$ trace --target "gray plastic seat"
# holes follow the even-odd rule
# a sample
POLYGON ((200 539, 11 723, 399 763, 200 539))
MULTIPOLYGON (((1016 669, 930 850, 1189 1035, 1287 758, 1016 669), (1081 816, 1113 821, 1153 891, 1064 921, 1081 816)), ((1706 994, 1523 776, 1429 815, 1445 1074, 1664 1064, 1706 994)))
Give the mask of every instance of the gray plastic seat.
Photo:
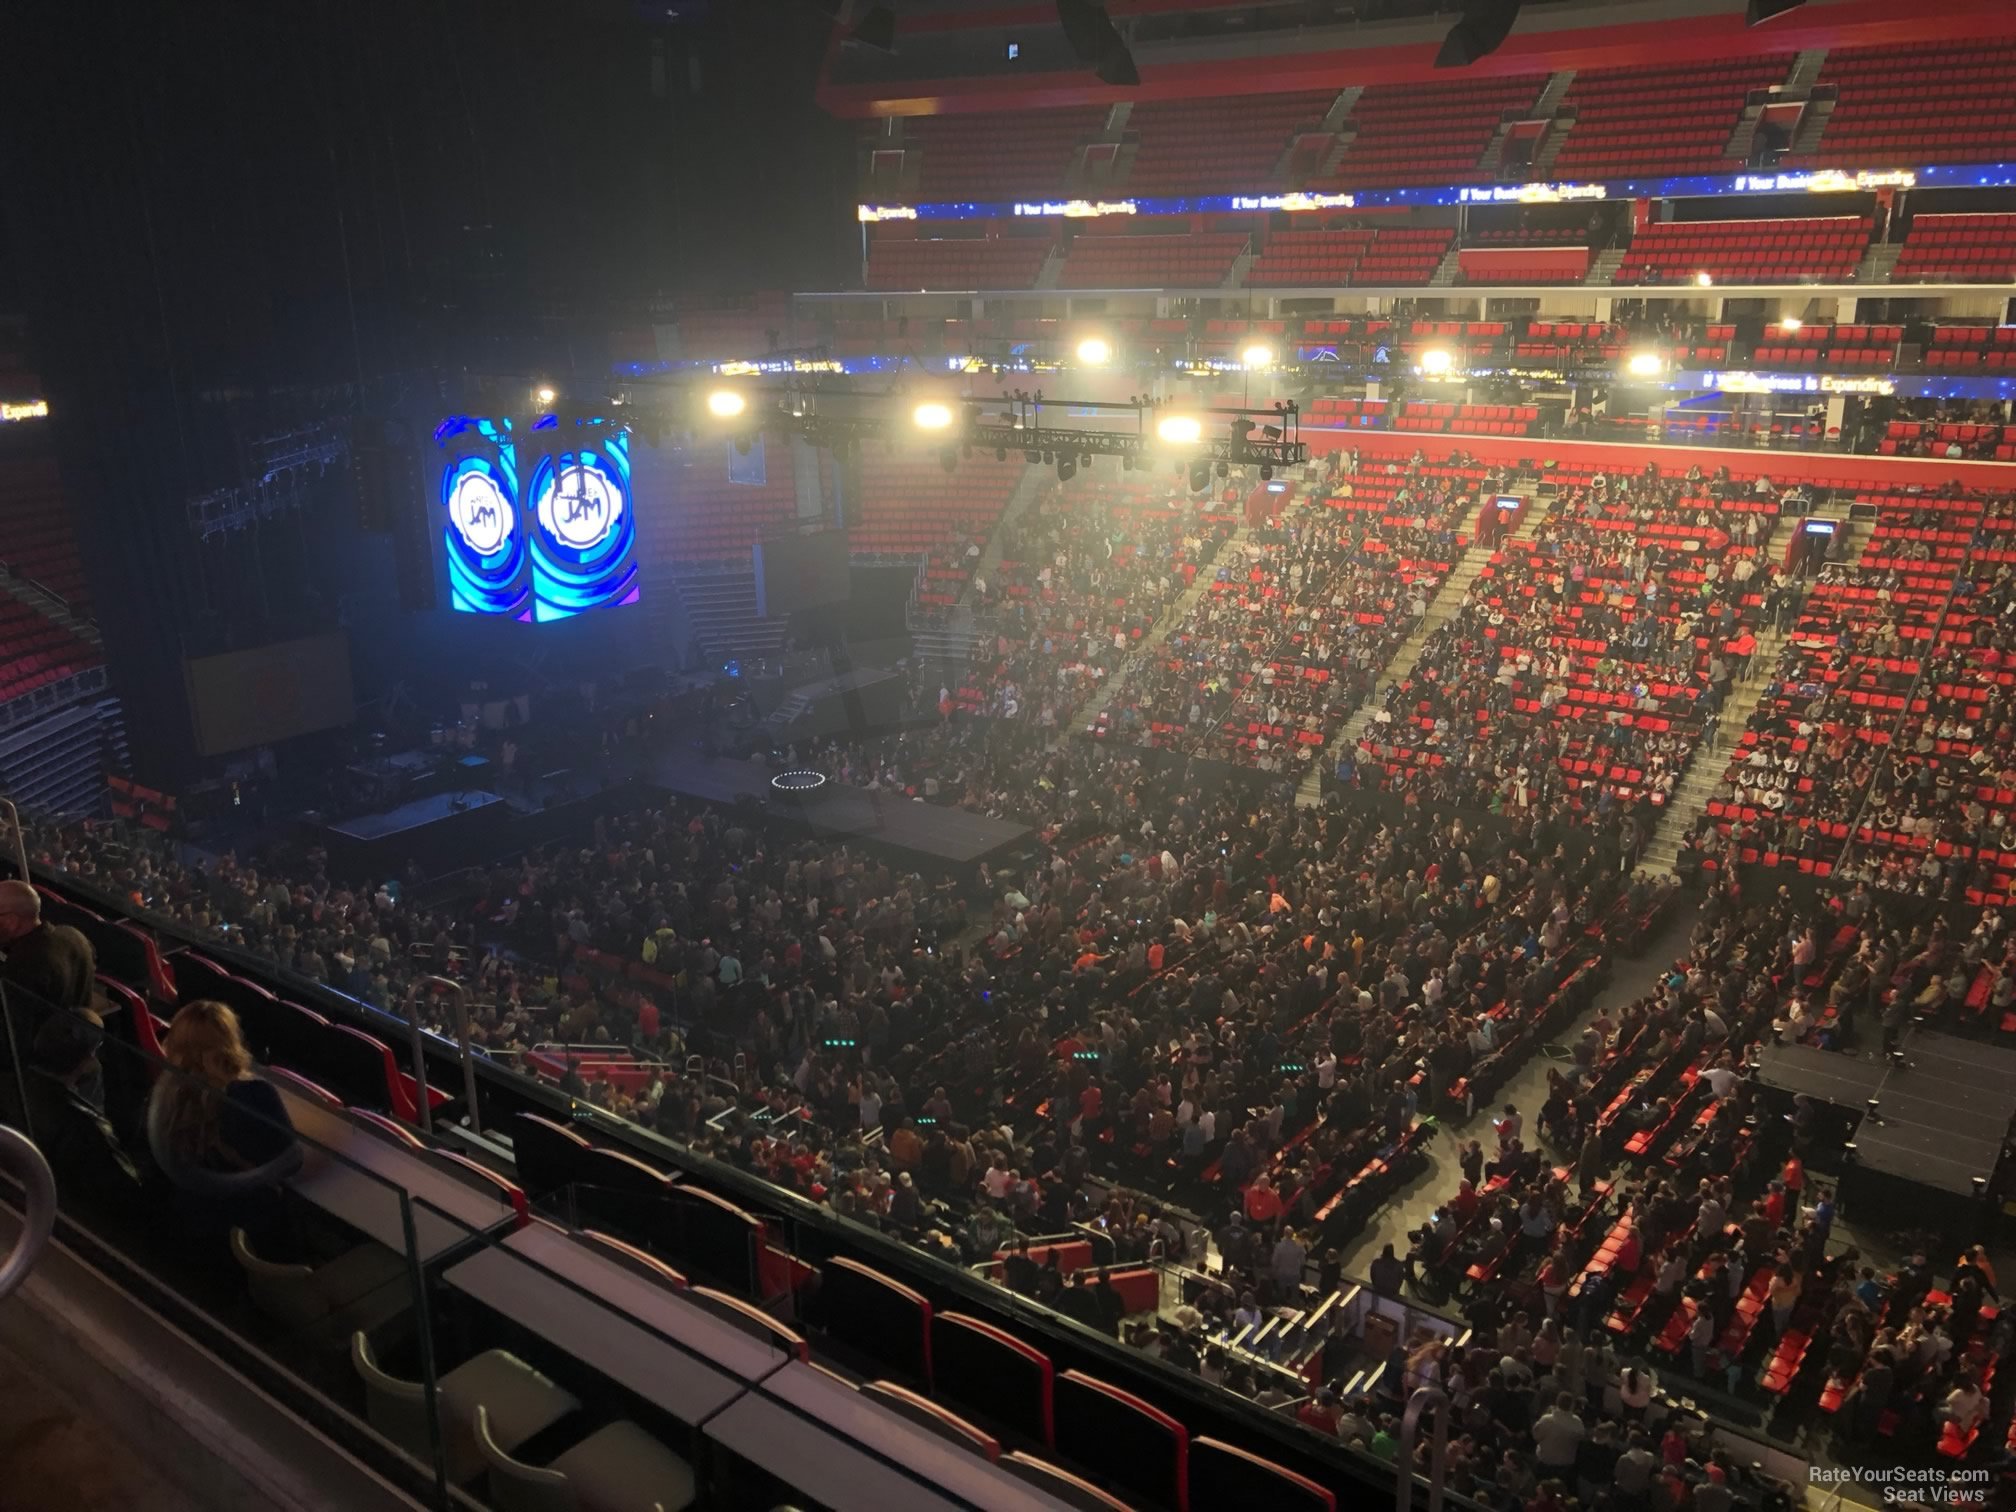
POLYGON ((317 1267, 269 1261, 253 1253, 243 1229, 233 1228, 230 1238, 233 1254, 245 1274, 252 1301, 259 1311, 319 1348, 332 1349, 345 1345, 354 1332, 374 1333, 407 1311, 410 1305, 408 1270, 401 1256, 377 1244, 362 1244, 317 1267))
MULTIPOLYGON (((513 1354, 493 1348, 441 1376, 437 1384, 444 1452, 449 1479, 459 1484, 472 1479, 486 1467, 475 1437, 478 1410, 487 1408, 492 1437, 502 1450, 513 1450, 581 1407, 577 1399, 513 1354)), ((372 1426, 421 1462, 428 1463, 431 1453, 423 1384, 390 1376, 377 1364, 366 1336, 361 1331, 352 1336, 352 1361, 366 1388, 368 1416, 372 1426)))
POLYGON ((628 1420, 610 1424, 564 1452, 547 1466, 535 1466, 514 1459, 495 1441, 489 1412, 480 1406, 475 1419, 476 1440, 489 1468, 490 1496, 499 1512, 681 1512, 695 1503, 697 1491, 691 1465, 628 1420))

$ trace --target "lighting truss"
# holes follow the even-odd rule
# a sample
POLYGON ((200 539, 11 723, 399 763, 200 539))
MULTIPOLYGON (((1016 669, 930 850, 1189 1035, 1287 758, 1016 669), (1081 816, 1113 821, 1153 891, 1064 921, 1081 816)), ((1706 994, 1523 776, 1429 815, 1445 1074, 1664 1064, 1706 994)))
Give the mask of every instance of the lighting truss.
MULTIPOLYGON (((855 389, 794 385, 743 390, 747 406, 726 425, 707 419, 705 399, 684 401, 670 426, 744 436, 760 432, 796 436, 822 448, 839 449, 870 442, 1072 457, 1115 456, 1142 467, 1176 459, 1279 469, 1308 461, 1308 447, 1299 438, 1299 407, 1194 408, 1175 403, 1089 401, 1021 393, 992 398, 946 398, 942 402, 954 412, 951 425, 926 431, 911 419, 918 394, 867 394, 855 389), (1155 433, 1158 423, 1176 415, 1198 421, 1195 441, 1168 442, 1155 433), (1064 424, 1046 423, 1046 414, 1064 418, 1064 424), (1111 422, 1102 426, 1082 423, 1093 418, 1111 422)), ((619 396, 625 404, 650 404, 665 397, 664 388, 628 389, 619 396)))
POLYGON ((324 421, 309 426, 259 439, 251 445, 252 471, 262 484, 270 484, 283 474, 312 466, 323 470, 345 459, 348 451, 348 439, 341 430, 324 421))
POLYGON ((240 485, 217 489, 191 499, 185 508, 190 529, 202 540, 247 528, 261 520, 304 506, 309 497, 303 474, 312 467, 318 475, 343 461, 348 453, 348 438, 341 429, 323 421, 312 425, 254 440, 247 449, 247 481, 240 485))

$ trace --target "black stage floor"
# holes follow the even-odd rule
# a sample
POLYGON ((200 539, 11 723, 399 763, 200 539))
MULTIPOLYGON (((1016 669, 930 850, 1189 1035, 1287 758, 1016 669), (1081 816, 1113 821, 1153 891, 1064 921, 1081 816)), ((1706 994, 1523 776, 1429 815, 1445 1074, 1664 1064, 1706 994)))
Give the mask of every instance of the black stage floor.
POLYGON ((1863 1168, 1959 1196, 1973 1196, 1975 1179, 1994 1175, 2016 1106, 2016 1051, 1919 1029, 1902 1040, 1906 1067, 1803 1046, 1767 1046, 1758 1073, 1763 1084, 1852 1110, 1865 1110, 1871 1097, 1877 1100, 1876 1115, 1863 1117, 1854 1137, 1856 1160, 1863 1168))
POLYGON ((683 751, 658 759, 650 773, 662 785, 685 796, 727 806, 751 798, 763 801, 765 815, 802 821, 815 835, 872 842, 946 865, 972 865, 1027 840, 1033 831, 1027 826, 974 814, 958 808, 920 802, 887 793, 872 793, 831 783, 806 800, 793 800, 772 790, 772 770, 760 761, 736 760, 683 751))

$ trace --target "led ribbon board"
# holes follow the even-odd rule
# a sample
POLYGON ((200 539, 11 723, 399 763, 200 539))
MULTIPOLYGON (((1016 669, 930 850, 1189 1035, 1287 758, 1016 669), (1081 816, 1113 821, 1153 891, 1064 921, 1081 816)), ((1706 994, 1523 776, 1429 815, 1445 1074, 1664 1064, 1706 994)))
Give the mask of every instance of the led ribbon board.
POLYGON ((1334 192, 1264 192, 1178 196, 1139 196, 1109 200, 949 201, 897 206, 857 204, 857 219, 861 224, 1044 218, 1086 220, 1283 211, 1293 213, 1325 210, 1503 204, 1551 204, 1593 201, 1806 193, 1815 196, 1919 187, 1979 188, 2016 186, 2016 162, 1949 164, 1877 170, 1809 170, 1616 179, 1597 182, 1546 182, 1481 185, 1427 185, 1334 192))
POLYGON ((436 429, 435 440, 444 453, 436 502, 447 564, 452 609, 542 624, 639 599, 635 509, 632 497, 628 431, 596 421, 577 422, 564 433, 549 415, 534 423, 530 438, 515 435, 511 421, 452 417, 436 429), (576 430, 582 439, 572 450, 565 443, 576 430))

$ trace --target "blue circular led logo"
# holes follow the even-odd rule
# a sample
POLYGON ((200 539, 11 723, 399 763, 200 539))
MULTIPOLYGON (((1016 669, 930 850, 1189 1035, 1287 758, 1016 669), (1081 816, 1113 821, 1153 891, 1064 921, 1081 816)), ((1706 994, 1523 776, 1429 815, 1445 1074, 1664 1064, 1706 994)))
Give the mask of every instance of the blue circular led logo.
POLYGON ((526 542, 517 520, 516 481, 506 448, 456 458, 443 468, 439 500, 446 516, 445 540, 453 606, 459 610, 487 614, 516 615, 524 611, 530 593, 525 578, 526 542))
POLYGON ((606 437, 601 446, 542 456, 533 467, 530 482, 531 518, 537 522, 530 541, 535 617, 541 621, 559 619, 599 607, 635 601, 638 591, 635 512, 630 492, 627 435, 619 432, 606 437))

